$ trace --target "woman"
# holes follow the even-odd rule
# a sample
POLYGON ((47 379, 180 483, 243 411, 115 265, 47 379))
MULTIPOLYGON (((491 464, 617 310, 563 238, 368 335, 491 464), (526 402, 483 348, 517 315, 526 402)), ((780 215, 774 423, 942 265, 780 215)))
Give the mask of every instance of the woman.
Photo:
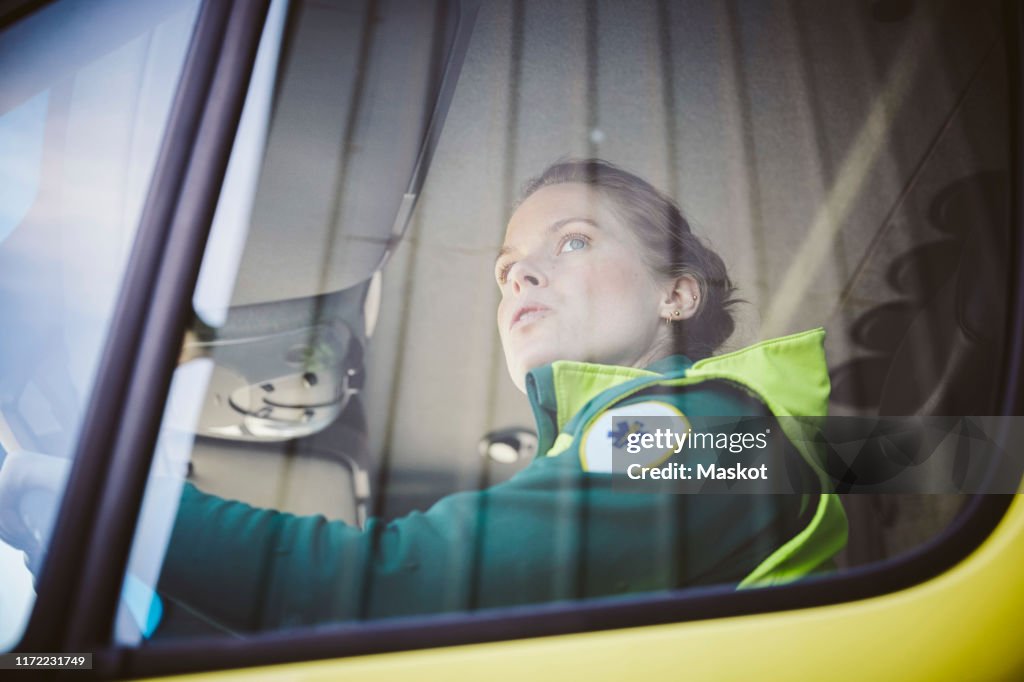
POLYGON ((334 620, 396 616, 584 598, 711 584, 761 585, 790 580, 825 567, 846 541, 845 515, 832 496, 684 495, 615 492, 612 488, 611 411, 629 407, 633 414, 704 416, 823 415, 827 408, 828 382, 819 329, 717 357, 710 355, 732 332, 732 287, 721 259, 699 242, 674 203, 642 179, 608 163, 594 159, 559 162, 528 183, 508 225, 494 271, 501 294, 497 322, 511 379, 528 397, 536 419, 540 455, 514 478, 486 490, 449 495, 428 510, 387 523, 372 519, 363 530, 319 517, 300 517, 217 498, 186 486, 158 587, 171 611, 197 611, 216 628, 249 631, 334 620))
POLYGON ((808 502, 799 496, 625 494, 612 491, 607 428, 600 424, 611 406, 638 405, 654 414, 669 407, 689 416, 765 415, 768 401, 776 414, 825 414, 828 386, 819 331, 767 343, 698 365, 732 333, 732 287, 721 259, 699 242, 673 202, 638 177, 600 160, 558 162, 528 184, 510 221, 494 272, 502 295, 496 318, 511 379, 528 396, 536 418, 541 455, 510 481, 486 490, 446 496, 429 510, 387 523, 371 520, 364 531, 319 517, 296 517, 186 490, 159 587, 171 601, 199 607, 213 622, 238 631, 331 620, 382 617, 541 602, 718 583, 761 584, 789 580, 822 567, 845 542, 845 516, 829 495, 808 502), (799 364, 805 382, 794 382, 789 366, 799 364), (743 376, 744 367, 762 368, 761 377, 743 376))

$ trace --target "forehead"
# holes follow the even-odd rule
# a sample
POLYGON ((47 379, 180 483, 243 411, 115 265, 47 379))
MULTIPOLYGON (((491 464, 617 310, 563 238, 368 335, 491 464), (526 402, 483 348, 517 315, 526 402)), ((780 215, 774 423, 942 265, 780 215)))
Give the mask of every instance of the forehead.
POLYGON ((524 240, 543 235, 552 224, 570 218, 578 218, 592 220, 602 228, 615 229, 618 222, 600 191, 580 183, 562 183, 541 188, 524 200, 510 218, 505 235, 505 244, 510 245, 517 241, 524 240))

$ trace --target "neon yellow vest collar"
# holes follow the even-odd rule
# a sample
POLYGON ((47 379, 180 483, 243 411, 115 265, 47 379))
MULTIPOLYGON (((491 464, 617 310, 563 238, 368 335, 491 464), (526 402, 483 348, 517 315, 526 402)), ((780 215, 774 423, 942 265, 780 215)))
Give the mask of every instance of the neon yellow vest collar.
MULTIPOLYGON (((611 388, 621 387, 620 399, 654 385, 687 386, 710 380, 726 380, 750 390, 778 417, 822 417, 827 415, 830 385, 823 345, 825 329, 818 328, 787 336, 766 340, 733 352, 704 359, 690 365, 688 360, 674 356, 665 368, 660 362, 644 370, 566 361, 560 361, 530 373, 527 383, 529 397, 537 420, 542 454, 556 455, 569 445, 572 436, 563 433, 554 444, 554 436, 564 429, 569 420, 597 396, 611 388)), ((846 515, 836 494, 820 494, 812 519, 803 531, 779 548, 740 583, 740 587, 762 586, 789 582, 814 571, 826 563, 846 544, 848 529, 846 515)), ((802 436, 799 420, 783 420, 783 428, 806 461, 824 478, 818 455, 802 436)))

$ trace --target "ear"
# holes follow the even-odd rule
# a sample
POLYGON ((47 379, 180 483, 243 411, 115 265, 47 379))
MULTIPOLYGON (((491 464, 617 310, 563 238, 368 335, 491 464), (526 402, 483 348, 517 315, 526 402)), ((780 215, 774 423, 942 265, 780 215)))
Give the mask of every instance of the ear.
POLYGON ((699 285, 696 279, 690 275, 682 275, 669 284, 665 290, 659 311, 660 317, 670 321, 677 321, 692 318, 697 312, 701 303, 700 298, 701 294, 699 285))

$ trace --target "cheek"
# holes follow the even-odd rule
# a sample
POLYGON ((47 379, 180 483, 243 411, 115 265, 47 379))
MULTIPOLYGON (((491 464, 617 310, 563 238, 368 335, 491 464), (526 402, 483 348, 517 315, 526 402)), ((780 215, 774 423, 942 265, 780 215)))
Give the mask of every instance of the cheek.
POLYGON ((506 306, 503 298, 497 306, 495 323, 503 344, 505 343, 505 326, 503 322, 505 318, 505 310, 506 306))
POLYGON ((582 281, 589 306, 596 312, 600 312, 603 307, 620 314, 642 313, 652 307, 656 295, 652 290, 643 274, 623 267, 621 263, 610 263, 601 268, 592 270, 582 281))

